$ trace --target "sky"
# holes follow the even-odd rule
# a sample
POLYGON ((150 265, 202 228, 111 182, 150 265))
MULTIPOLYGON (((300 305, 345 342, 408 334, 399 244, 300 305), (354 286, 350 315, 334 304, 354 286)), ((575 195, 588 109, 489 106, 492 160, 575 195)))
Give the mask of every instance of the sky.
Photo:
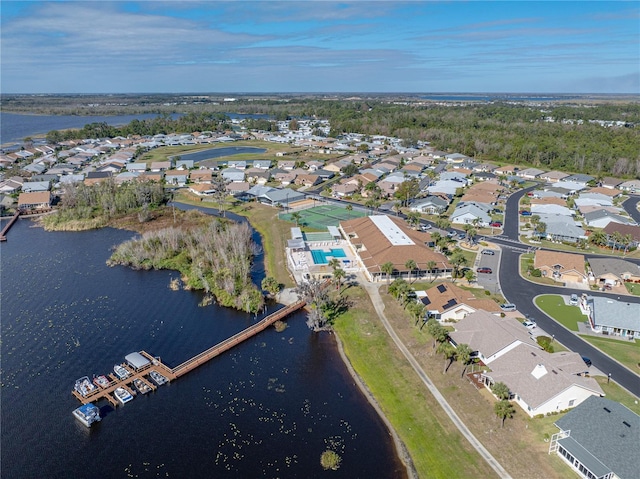
POLYGON ((562 93, 640 93, 640 4, 636 1, 422 1, 277 1, 114 1, 1 1, 0 6, 0 91, 4 93, 145 93, 374 92, 422 93, 463 92, 562 93))

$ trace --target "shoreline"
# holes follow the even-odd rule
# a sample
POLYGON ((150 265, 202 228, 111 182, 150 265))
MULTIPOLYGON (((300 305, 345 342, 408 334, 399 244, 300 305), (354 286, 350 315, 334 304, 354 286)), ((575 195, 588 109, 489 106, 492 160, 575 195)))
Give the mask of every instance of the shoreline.
POLYGON ((393 427, 393 426, 382 410, 378 402, 373 394, 369 389, 364 381, 358 374, 353 367, 349 359, 344 350, 342 342, 335 331, 330 331, 335 339, 338 352, 342 361, 353 380, 366 399, 382 420, 386 426, 392 438, 397 455, 406 470, 409 479, 419 479, 419 476, 415 468, 411 457, 406 447, 393 427))

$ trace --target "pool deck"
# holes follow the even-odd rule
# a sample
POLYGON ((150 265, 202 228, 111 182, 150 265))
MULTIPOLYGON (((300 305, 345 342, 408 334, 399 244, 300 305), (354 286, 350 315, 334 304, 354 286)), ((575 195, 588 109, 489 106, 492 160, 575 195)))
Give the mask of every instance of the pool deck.
POLYGON ((298 282, 302 278, 304 274, 317 275, 332 274, 332 269, 326 264, 317 264, 314 262, 311 250, 321 250, 328 254, 334 249, 341 249, 345 252, 345 257, 336 257, 343 265, 342 269, 348 272, 354 272, 358 270, 357 260, 350 250, 348 243, 344 240, 333 240, 329 241, 318 241, 306 242, 306 246, 305 250, 292 251, 287 249, 287 259, 289 268, 298 282))

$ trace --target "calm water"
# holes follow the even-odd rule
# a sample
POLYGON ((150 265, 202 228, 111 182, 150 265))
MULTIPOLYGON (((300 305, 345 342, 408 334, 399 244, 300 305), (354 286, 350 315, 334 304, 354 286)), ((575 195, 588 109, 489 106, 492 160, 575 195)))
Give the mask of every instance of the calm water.
POLYGON ((169 290, 168 284, 177 273, 165 271, 134 271, 124 267, 108 268, 105 263, 112 246, 130 237, 132 233, 109 229, 78 233, 47 233, 27 220, 19 220, 1 247, 2 337, 1 478, 106 478, 143 477, 209 478, 302 477, 394 478, 406 476, 393 451, 387 430, 354 385, 338 356, 332 335, 311 333, 305 326, 303 313, 288 318, 289 327, 282 334, 270 329, 168 385, 113 411, 107 403, 99 404, 104 419, 89 430, 73 418, 71 411, 79 405, 70 392, 76 377, 106 373, 128 353, 144 349, 173 366, 253 323, 253 316, 217 307, 198 308, 201 293, 169 290), (341 453, 344 463, 337 472, 324 472, 318 463, 321 452, 329 447, 341 453))

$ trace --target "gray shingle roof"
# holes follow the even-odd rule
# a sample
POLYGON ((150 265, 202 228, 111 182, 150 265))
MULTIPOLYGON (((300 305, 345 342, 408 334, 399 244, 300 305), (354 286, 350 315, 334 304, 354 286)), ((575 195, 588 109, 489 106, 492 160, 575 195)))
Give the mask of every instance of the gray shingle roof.
POLYGON ((574 442, 569 441, 561 442, 569 452, 577 451, 575 455, 586 465, 597 467, 599 463, 604 465, 622 479, 636 478, 640 467, 640 456, 638 452, 640 441, 640 416, 618 403, 605 398, 593 396, 589 398, 554 423, 563 431, 571 431, 570 436, 574 442), (586 452, 589 456, 582 461, 586 452), (583 449, 577 448, 576 443, 583 449))

